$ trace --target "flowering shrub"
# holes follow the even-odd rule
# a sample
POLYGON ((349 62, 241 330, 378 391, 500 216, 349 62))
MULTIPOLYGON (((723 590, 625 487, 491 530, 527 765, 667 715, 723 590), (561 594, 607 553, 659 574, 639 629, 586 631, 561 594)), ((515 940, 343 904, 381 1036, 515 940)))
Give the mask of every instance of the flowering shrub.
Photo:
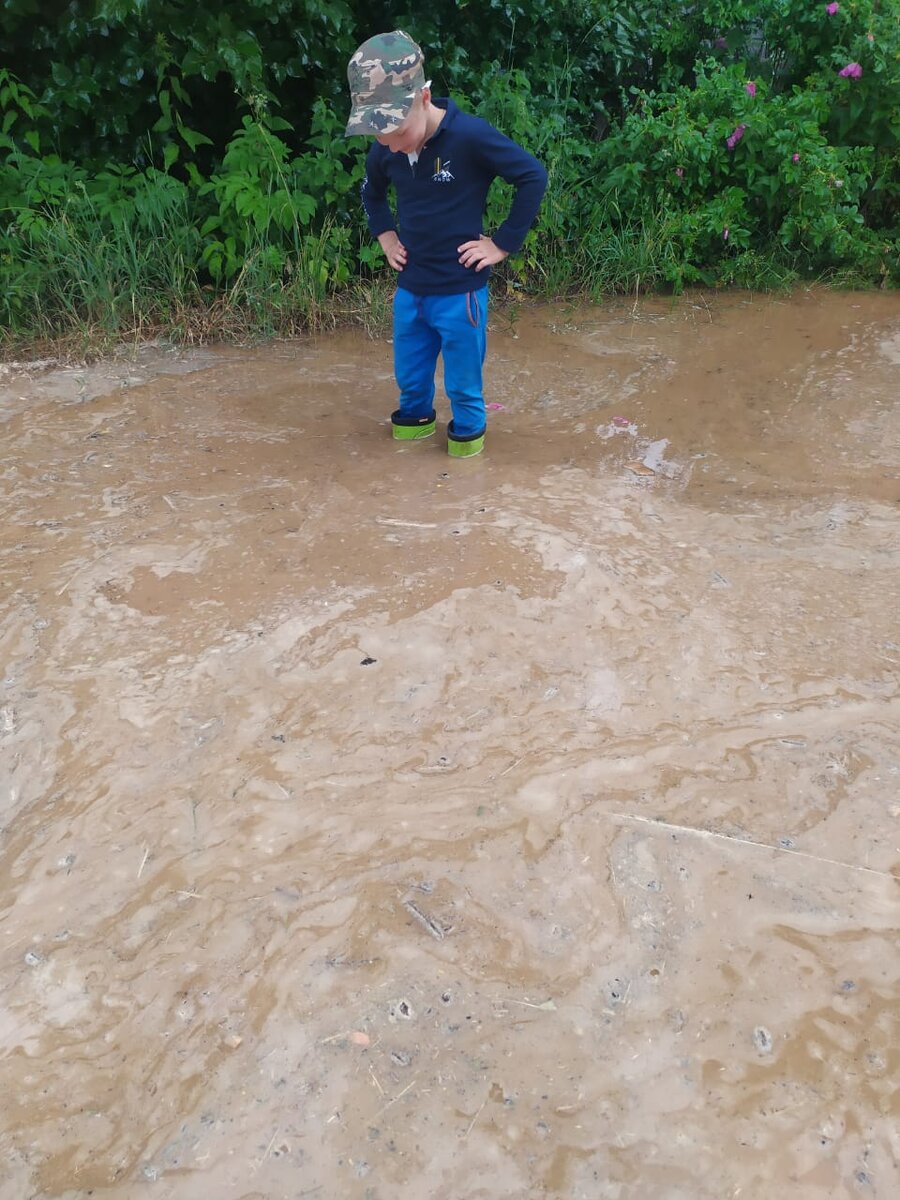
POLYGON ((873 147, 833 146, 827 138, 830 98, 826 88, 775 94, 763 83, 748 91, 742 66, 722 67, 712 60, 699 69, 696 87, 641 98, 620 131, 601 144, 601 188, 627 210, 648 204, 670 214, 670 233, 679 251, 669 270, 670 282, 677 286, 693 281, 714 282, 732 277, 729 266, 741 251, 760 252, 774 243, 800 271, 851 263, 877 274, 882 256, 891 252, 884 239, 865 227, 862 199, 873 180, 875 151, 873 147))

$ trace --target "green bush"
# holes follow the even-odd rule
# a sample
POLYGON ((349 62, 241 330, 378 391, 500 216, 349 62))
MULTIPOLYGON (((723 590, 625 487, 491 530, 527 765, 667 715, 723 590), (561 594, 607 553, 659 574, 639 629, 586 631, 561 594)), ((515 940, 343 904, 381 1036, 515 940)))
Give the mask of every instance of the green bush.
POLYGON ((711 61, 699 69, 696 87, 643 97, 617 133, 602 144, 598 158, 601 195, 614 196, 621 207, 629 210, 647 203, 667 213, 678 257, 668 282, 678 286, 691 281, 729 282, 728 264, 745 251, 778 250, 792 267, 808 273, 846 264, 876 274, 881 239, 865 226, 860 204, 873 179, 874 148, 830 145, 825 134, 831 104, 825 85, 773 96, 765 83, 747 79, 743 67, 721 67, 711 61))

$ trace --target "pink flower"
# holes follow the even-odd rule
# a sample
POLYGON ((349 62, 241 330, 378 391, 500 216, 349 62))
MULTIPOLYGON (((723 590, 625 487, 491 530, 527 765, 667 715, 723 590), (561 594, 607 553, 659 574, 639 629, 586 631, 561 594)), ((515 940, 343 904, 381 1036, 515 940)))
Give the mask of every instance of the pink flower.
POLYGON ((675 172, 676 176, 680 178, 684 176, 684 169, 681 167, 676 167, 675 172))
POLYGON ((754 81, 750 81, 745 86, 745 90, 747 94, 751 97, 756 97, 757 87, 754 81))
POLYGON ((792 162, 796 163, 800 161, 800 157, 799 153, 794 153, 792 157, 792 162))
POLYGON ((857 79, 861 77, 863 72, 862 67, 859 63, 852 62, 848 64, 842 69, 839 72, 839 76, 844 77, 857 79))
POLYGON ((729 235, 729 228, 726 226, 723 231, 723 240, 727 242, 729 235))
POLYGON ((745 124, 738 124, 735 128, 730 136, 726 140, 727 147, 733 150, 738 142, 742 139, 744 132, 747 127, 745 124))
POLYGON ((830 15, 835 15, 839 10, 839 3, 833 2, 826 5, 826 12, 830 15))
POLYGON ((870 43, 874 43, 875 39, 873 34, 871 33, 867 33, 867 39, 870 43))

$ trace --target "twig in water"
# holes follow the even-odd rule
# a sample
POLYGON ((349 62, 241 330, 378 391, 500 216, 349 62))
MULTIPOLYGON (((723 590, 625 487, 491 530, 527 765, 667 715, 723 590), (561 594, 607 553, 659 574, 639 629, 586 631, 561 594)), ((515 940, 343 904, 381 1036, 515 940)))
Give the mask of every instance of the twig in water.
POLYGON ((144 868, 148 859, 150 853, 149 848, 146 848, 144 854, 144 855, 137 874, 137 878, 140 879, 144 868))
POLYGON ((700 829, 633 814, 609 812, 603 815, 611 818, 651 826, 681 834, 689 834, 705 839, 721 841, 735 845, 764 850, 777 854, 788 854, 822 864, 840 867, 846 870, 874 875, 896 881, 897 875, 889 871, 880 870, 812 854, 783 846, 775 846, 748 838, 727 835, 716 831, 700 829))
POLYGON ((417 1076, 410 1082, 397 1096, 393 1098, 376 1114, 376 1118, 381 1116, 386 1110, 398 1101, 413 1087, 417 1080, 417 1076))
POLYGON ((428 523, 389 518, 377 517, 376 523, 387 526, 411 528, 422 529, 434 529, 438 527, 436 523, 428 523))
POLYGON ((254 1167, 254 1173, 260 1169, 267 1159, 277 1137, 279 1132, 279 1127, 276 1127, 271 1139, 262 1158, 254 1167))
POLYGON ((386 1094, 375 1074, 371 1062, 369 1065, 369 1072, 373 1082, 374 1083, 382 1098, 384 1098, 386 1094))
POLYGON ((513 770, 522 760, 522 757, 518 758, 500 773, 501 778, 506 775, 509 771, 513 770))
POLYGON ((446 930, 432 918, 419 908, 417 904, 411 900, 404 900, 403 905, 407 910, 436 940, 443 941, 448 931, 446 930))
POLYGON ((482 1102, 479 1108, 473 1117, 468 1127, 462 1137, 463 1140, 468 1137, 471 1132, 487 1101, 487 1095, 482 1102))

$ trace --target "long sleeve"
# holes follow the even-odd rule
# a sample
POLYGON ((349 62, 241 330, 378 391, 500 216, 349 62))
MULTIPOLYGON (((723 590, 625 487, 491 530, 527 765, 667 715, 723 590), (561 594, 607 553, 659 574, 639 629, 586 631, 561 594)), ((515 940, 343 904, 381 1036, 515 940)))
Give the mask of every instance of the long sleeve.
POLYGON ((387 198, 389 179, 384 169, 382 149, 377 142, 373 142, 368 151, 366 163, 366 173, 361 190, 362 200, 371 234, 375 238, 387 231, 396 229, 396 224, 387 198))
POLYGON ((511 254, 520 249, 539 209, 547 184, 547 172, 538 160, 487 122, 480 122, 482 136, 479 140, 479 157, 486 167, 515 187, 516 191, 508 216, 493 235, 493 240, 499 248, 511 254))

